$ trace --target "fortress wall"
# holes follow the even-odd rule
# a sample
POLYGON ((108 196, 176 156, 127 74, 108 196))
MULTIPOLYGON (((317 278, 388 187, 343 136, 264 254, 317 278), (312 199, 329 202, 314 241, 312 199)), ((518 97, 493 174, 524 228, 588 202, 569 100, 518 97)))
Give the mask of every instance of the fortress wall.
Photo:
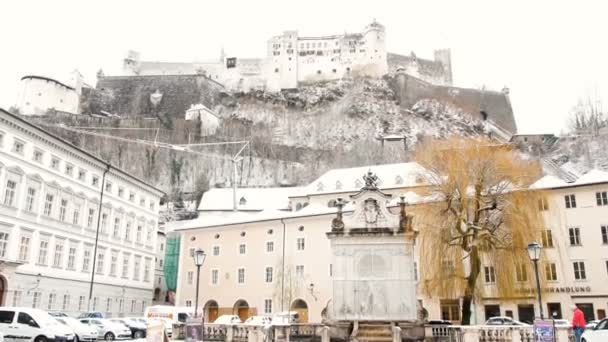
POLYGON ((492 121, 500 127, 513 134, 517 132, 517 129, 512 108, 507 94, 501 92, 444 86, 436 86, 411 76, 404 73, 398 73, 392 80, 392 86, 399 101, 401 106, 405 108, 409 108, 421 99, 434 99, 440 102, 451 104, 474 116, 474 118, 481 120, 487 119, 492 121), (484 119, 483 111, 486 116, 484 119))
POLYGON ((98 81, 96 89, 89 96, 88 108, 83 108, 83 113, 101 113, 101 110, 122 116, 156 116, 160 114, 168 114, 178 118, 184 117, 186 110, 193 104, 201 103, 211 109, 219 102, 219 93, 223 91, 224 87, 213 80, 201 75, 157 75, 155 76, 113 76, 101 77, 98 81), (150 100, 150 95, 158 90, 163 96, 157 107, 153 106, 150 100))
POLYGON ((440 61, 436 61, 409 56, 399 55, 400 54, 389 53, 387 59, 390 73, 394 74, 399 67, 403 67, 406 73, 425 81, 433 84, 449 86, 452 85, 452 79, 450 67, 449 65, 445 65, 440 61))

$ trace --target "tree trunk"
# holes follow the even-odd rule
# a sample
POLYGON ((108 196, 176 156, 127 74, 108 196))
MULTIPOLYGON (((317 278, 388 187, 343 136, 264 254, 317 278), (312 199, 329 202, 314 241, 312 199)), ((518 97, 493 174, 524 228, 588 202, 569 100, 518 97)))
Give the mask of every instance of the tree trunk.
POLYGON ((470 273, 467 278, 467 282, 465 292, 462 303, 462 325, 470 325, 471 315, 471 305, 473 298, 475 294, 476 283, 481 270, 481 263, 478 250, 476 246, 473 246, 469 255, 470 261, 470 273))

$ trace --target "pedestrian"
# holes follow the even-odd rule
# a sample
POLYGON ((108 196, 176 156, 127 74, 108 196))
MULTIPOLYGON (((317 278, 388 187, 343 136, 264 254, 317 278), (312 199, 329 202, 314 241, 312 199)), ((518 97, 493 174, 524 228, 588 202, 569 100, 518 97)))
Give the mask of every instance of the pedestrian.
POLYGON ((572 327, 574 331, 575 339, 576 342, 581 342, 581 336, 583 333, 586 325, 586 321, 583 313, 576 305, 572 305, 573 315, 572 323, 572 327))

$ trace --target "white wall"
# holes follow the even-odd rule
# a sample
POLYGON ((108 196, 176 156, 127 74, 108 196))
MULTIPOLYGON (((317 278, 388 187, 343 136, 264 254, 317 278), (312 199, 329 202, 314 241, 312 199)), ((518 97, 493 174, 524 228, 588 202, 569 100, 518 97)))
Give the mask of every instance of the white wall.
POLYGON ((63 111, 76 114, 79 113, 79 94, 73 89, 68 88, 53 81, 34 78, 26 78, 21 81, 22 85, 22 91, 19 103, 17 105, 21 113, 25 115, 40 115, 45 114, 47 110, 53 108, 59 111, 63 111))

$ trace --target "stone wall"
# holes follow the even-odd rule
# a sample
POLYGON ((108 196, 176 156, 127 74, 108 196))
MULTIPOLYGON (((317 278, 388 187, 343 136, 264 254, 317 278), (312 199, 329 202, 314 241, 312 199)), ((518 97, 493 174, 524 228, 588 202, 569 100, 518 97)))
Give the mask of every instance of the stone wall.
POLYGON ((404 72, 410 75, 435 85, 444 85, 448 86, 452 85, 452 79, 451 64, 449 58, 449 50, 436 50, 436 55, 443 57, 442 60, 430 60, 416 57, 413 53, 409 56, 402 55, 391 53, 388 54, 387 58, 390 74, 395 74, 398 69, 403 69, 404 72))

